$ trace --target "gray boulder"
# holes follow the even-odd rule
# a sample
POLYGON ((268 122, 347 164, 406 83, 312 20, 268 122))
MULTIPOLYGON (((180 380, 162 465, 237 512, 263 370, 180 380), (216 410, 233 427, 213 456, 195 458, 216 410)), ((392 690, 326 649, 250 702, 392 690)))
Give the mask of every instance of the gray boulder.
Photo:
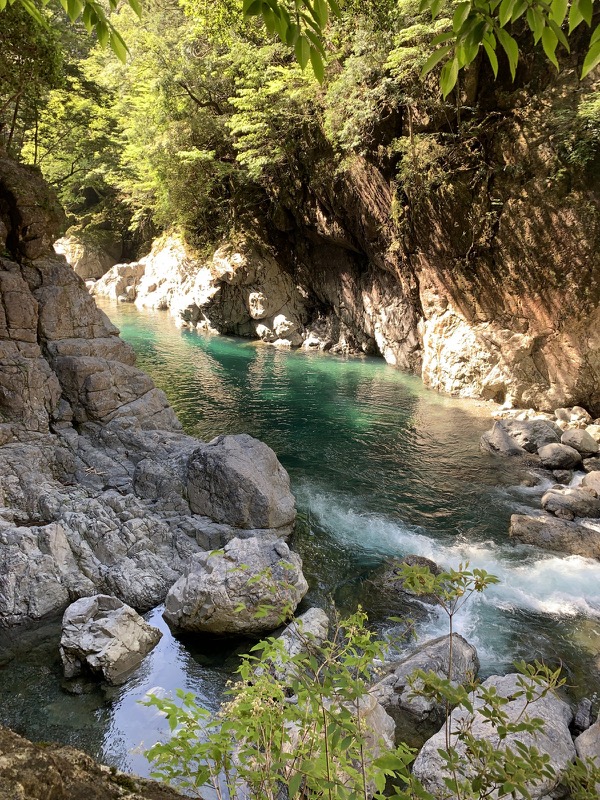
MULTIPOLYGON (((514 748, 515 742, 519 741, 528 746, 533 746, 550 757, 550 765, 555 773, 555 777, 547 777, 537 784, 528 786, 532 800, 538 800, 549 795, 558 785, 562 774, 575 756, 575 750, 568 727, 572 716, 569 705, 550 693, 535 700, 526 713, 530 718, 539 717, 544 721, 544 730, 536 734, 524 732, 509 735, 502 741, 495 732, 494 728, 480 712, 483 704, 479 699, 475 699, 475 707, 471 730, 476 737, 489 743, 496 748, 514 748)), ((445 775, 444 762, 438 751, 446 747, 444 726, 422 748, 413 765, 413 773, 435 797, 448 797, 448 791, 443 781, 445 775)), ((519 675, 511 674, 503 677, 493 675, 482 684, 485 689, 495 688, 499 696, 511 698, 503 707, 511 722, 517 722, 523 714, 525 703, 524 696, 512 697, 519 689, 519 675)), ((470 714, 463 708, 457 708, 450 715, 451 730, 456 731, 469 720, 470 714)), ((466 749, 456 736, 452 736, 452 743, 465 760, 466 749)))
POLYGON ((582 759, 590 758, 595 760, 597 765, 600 767, 600 718, 598 718, 595 723, 577 737, 574 742, 578 757, 582 759))
POLYGON ((506 421, 496 421, 491 430, 484 433, 481 437, 480 442, 480 446, 483 451, 495 454, 507 456, 524 455, 528 452, 512 437, 506 421))
POLYGON ((294 498, 290 490, 289 476, 278 460, 274 452, 265 444, 245 433, 234 436, 219 436, 206 445, 201 446, 192 454, 188 469, 187 490, 190 507, 193 512, 239 528, 284 528, 292 525, 296 514, 294 498))
POLYGON ((547 511, 562 519, 572 520, 576 517, 587 518, 595 518, 600 517, 600 501, 592 490, 576 487, 578 488, 553 488, 544 494, 541 501, 542 507, 547 511))
POLYGON ((596 497, 600 497, 600 471, 594 471, 585 475, 581 483, 581 486, 591 493, 595 494, 596 497))
MULTIPOLYGON (((425 643, 407 658, 392 663, 389 667, 389 673, 372 687, 372 693, 396 722, 398 738, 408 739, 410 744, 417 743, 420 734, 430 735, 434 728, 438 726, 443 718, 445 707, 433 698, 415 695, 410 679, 416 670, 433 671, 440 677, 448 677, 450 652, 450 636, 443 636, 425 643)), ((452 636, 452 665, 451 680, 458 685, 465 684, 476 677, 480 665, 476 649, 457 633, 452 636)))
POLYGON ((163 617, 175 629, 223 635, 254 635, 274 630, 292 613, 309 588, 302 572, 301 558, 291 551, 285 542, 274 537, 252 537, 245 539, 234 538, 221 551, 197 554, 192 559, 187 570, 168 592, 163 617))
POLYGON ((518 445, 530 453, 535 453, 542 447, 548 444, 557 443, 561 442, 561 437, 562 431, 555 423, 544 420, 504 420, 502 423, 510 435, 518 445))
POLYGON ((548 469, 571 469, 579 465, 582 459, 580 453, 573 448, 563 444, 549 444, 542 447, 538 450, 542 465, 548 469))
POLYGON ((600 471, 600 458, 596 457, 593 457, 584 459, 582 465, 584 470, 589 473, 596 471, 600 471))
POLYGON ((585 430, 581 429, 572 429, 564 432, 561 437, 561 443, 573 448, 579 452, 583 457, 596 455, 600 451, 600 447, 593 437, 585 430))
POLYGON ((582 524, 558 519, 549 514, 538 515, 512 515, 510 523, 509 536, 523 543, 554 551, 590 558, 600 559, 600 532, 582 524))
POLYGON ((96 595, 79 599, 67 608, 63 617, 60 651, 65 677, 71 678, 86 672, 101 676, 111 684, 123 683, 159 641, 162 635, 158 629, 147 624, 134 609, 114 597, 106 595, 96 595))

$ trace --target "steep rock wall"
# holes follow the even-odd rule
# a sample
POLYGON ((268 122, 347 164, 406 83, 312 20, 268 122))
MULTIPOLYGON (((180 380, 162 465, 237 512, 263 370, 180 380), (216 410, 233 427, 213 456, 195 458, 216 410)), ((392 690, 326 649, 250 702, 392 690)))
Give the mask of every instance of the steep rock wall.
POLYGON ((0 314, 0 628, 28 622, 61 612, 72 599, 99 592, 113 594, 141 611, 159 604, 194 554, 222 546, 234 536, 290 534, 295 512, 287 475, 267 446, 248 437, 234 437, 254 466, 253 475, 244 481, 229 468, 226 455, 214 455, 215 447, 185 435, 163 392, 157 389, 149 377, 135 367, 135 356, 64 259, 51 254, 51 245, 60 216, 55 201, 37 174, 0 157, 0 254, 0 314), (219 482, 220 511, 216 522, 209 508, 189 507, 190 461, 207 448, 226 475, 219 482), (253 498, 263 511, 274 506, 279 513, 275 522, 251 512, 253 498), (243 516, 235 506, 237 491, 251 509, 243 516))
MULTIPOLYGON (((96 293, 135 299, 137 305, 169 308, 180 323, 212 331, 255 337, 280 345, 382 354, 389 363, 422 376, 426 384, 444 392, 546 410, 577 403, 600 415, 600 144, 596 132, 587 130, 579 112, 597 101, 599 81, 592 76, 579 84, 576 57, 557 76, 532 58, 517 86, 473 78, 460 127, 449 108, 438 119, 414 116, 415 164, 397 175, 397 164, 376 154, 347 157, 341 170, 340 158, 318 132, 303 147, 306 163, 294 165, 298 172, 275 181, 261 228, 253 231, 254 244, 218 250, 211 262, 195 262, 182 246, 158 250, 138 265, 117 266, 97 284, 96 293), (426 145, 426 159, 420 159, 419 143, 426 145)), ((407 115, 399 108, 394 135, 409 137, 407 115)))

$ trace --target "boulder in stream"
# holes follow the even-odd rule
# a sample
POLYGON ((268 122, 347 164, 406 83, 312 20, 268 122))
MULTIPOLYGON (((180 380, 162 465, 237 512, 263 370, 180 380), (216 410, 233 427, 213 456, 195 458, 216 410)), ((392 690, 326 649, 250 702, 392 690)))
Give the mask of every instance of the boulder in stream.
POLYGON ((590 558, 600 559, 600 530, 581 523, 558 519, 551 514, 525 515, 511 515, 509 533, 510 537, 523 543, 532 545, 549 550, 590 558))
POLYGON ((551 470, 558 469, 571 469, 578 466, 581 462, 582 458, 580 453, 573 448, 564 444, 549 444, 542 447, 538 450, 542 465, 546 468, 551 470))
POLYGON ((86 673, 102 676, 109 684, 122 684, 140 664, 146 654, 156 646, 162 635, 158 629, 146 623, 136 611, 116 598, 108 595, 95 595, 77 600, 67 608, 63 617, 60 653, 66 678, 71 678, 86 673))
MULTIPOLYGON (((544 730, 535 734, 525 732, 510 734, 501 741, 488 719, 480 713, 483 703, 477 698, 474 703, 475 709, 470 729, 477 738, 488 742, 495 748, 514 747, 516 741, 535 747, 543 754, 548 755, 555 777, 545 777, 541 782, 529 786, 532 800, 538 800, 550 796, 559 783, 561 776, 576 754, 568 726, 573 715, 568 704, 551 693, 534 701, 526 713, 530 717, 540 717, 544 723, 544 730)), ((425 743, 413 765, 413 773, 435 797, 448 797, 448 790, 444 783, 444 762, 438 750, 446 748, 444 726, 425 743)), ((523 715, 525 700, 524 696, 513 697, 520 690, 519 675, 510 674, 503 677, 491 676, 482 684, 485 689, 495 689, 498 695, 511 699, 502 709, 514 723, 523 715)), ((451 731, 455 731, 465 724, 471 716, 467 710, 459 707, 452 712, 450 718, 451 731)), ((465 746, 453 735, 452 742, 459 754, 465 755, 465 746)))
POLYGON ((275 537, 251 537, 246 539, 235 538, 217 552, 195 554, 185 573, 170 589, 165 602, 164 619, 176 630, 201 632, 219 635, 255 635, 274 630, 291 615, 308 589, 308 585, 302 572, 301 558, 291 551, 285 542, 275 537))
POLYGON ((272 449, 262 442, 246 434, 231 436, 219 436, 196 450, 189 461, 187 491, 191 510, 195 513, 209 517, 216 521, 244 529, 285 529, 292 525, 296 514, 294 498, 290 490, 289 476, 278 460, 272 449))
MULTIPOLYGON (((388 665, 389 673, 372 687, 372 693, 395 720, 397 727, 397 737, 413 744, 419 743, 439 725, 444 715, 444 705, 439 703, 433 698, 415 695, 411 681, 411 677, 416 670, 433 671, 440 677, 448 677, 450 654, 450 636, 443 636, 425 643, 408 657, 388 665)), ((452 665, 451 678, 456 685, 466 684, 475 678, 480 666, 476 648, 458 634, 452 634, 452 665)))
POLYGON ((584 518, 600 518, 600 501, 592 488, 582 487, 574 488, 552 488, 543 495, 541 502, 543 508, 561 519, 572 520, 577 517, 584 518))

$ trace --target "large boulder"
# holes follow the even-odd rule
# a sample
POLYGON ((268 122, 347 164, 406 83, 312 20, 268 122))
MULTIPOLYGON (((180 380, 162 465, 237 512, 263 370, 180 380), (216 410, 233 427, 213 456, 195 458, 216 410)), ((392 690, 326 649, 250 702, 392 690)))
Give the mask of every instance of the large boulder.
MULTIPOLYGON (((536 748, 542 753, 549 756, 549 763, 555 773, 555 777, 546 777, 538 783, 528 786, 532 800, 548 797, 559 783, 561 776, 576 754, 568 726, 573 715, 568 704, 551 693, 535 700, 524 716, 541 718, 544 723, 543 731, 536 733, 521 732, 517 734, 510 734, 502 741, 488 719, 480 712, 484 704, 479 697, 475 699, 471 730, 474 736, 489 743, 496 749, 514 748, 517 741, 536 748)), ((445 763, 439 751, 446 748, 445 727, 442 727, 422 748, 413 765, 413 773, 435 797, 448 797, 448 790, 444 783, 445 763)), ((485 690, 495 689, 498 695, 508 698, 508 702, 502 707, 511 722, 517 723, 523 716, 526 701, 523 695, 513 697, 520 690, 519 675, 511 674, 502 677, 493 675, 482 684, 485 690)), ((455 731, 467 724, 472 714, 460 706, 450 714, 450 730, 455 731)), ((466 746, 452 734, 451 739, 462 760, 466 759, 466 746)))
POLYGON ((98 228, 87 228, 81 231, 76 231, 57 240, 54 244, 55 252, 64 256, 75 272, 85 281, 99 279, 119 261, 122 255, 122 236, 111 231, 98 228))
MULTIPOLYGON (((432 671, 442 678, 447 678, 449 674, 450 654, 450 636, 443 636, 425 643, 407 658, 393 663, 389 666, 389 673, 372 687, 372 693, 396 722, 398 738, 408 740, 410 744, 418 744, 423 735, 430 735, 441 722, 446 707, 434 698, 414 694, 411 678, 416 670, 432 671)), ((480 666, 476 648, 470 644, 460 635, 452 634, 452 661, 451 680, 458 685, 466 684, 475 678, 480 666)))
POLYGON ((274 630, 291 615, 308 589, 308 585, 302 572, 301 558, 291 551, 285 542, 275 537, 251 537, 246 539, 235 538, 220 551, 198 554, 192 558, 187 570, 171 588, 165 602, 164 618, 174 629, 224 635, 254 635, 274 630))
POLYGON ((600 450, 598 443, 586 430, 580 429, 572 429, 564 432, 561 437, 561 443, 570 447, 578 451, 584 458, 587 457, 597 455, 600 450))
POLYGON ((556 424, 550 421, 541 419, 543 420, 505 420, 501 423, 518 445, 530 453, 535 453, 542 447, 548 444, 560 443, 562 431, 556 424))
POLYGON ((481 449, 489 453, 507 456, 526 455, 527 451, 514 439, 507 425, 506 421, 496 421, 491 430, 486 432, 481 436, 480 443, 481 449))
POLYGON ((510 521, 509 536, 523 543, 558 552, 590 558, 600 559, 600 531, 582 524, 559 519, 549 514, 538 515, 512 515, 510 521))
POLYGON ((278 460, 273 450, 263 443, 246 434, 231 436, 219 436, 206 445, 199 447, 191 456, 188 470, 187 491, 191 511, 209 517, 216 521, 247 529, 268 529, 289 528, 295 520, 295 501, 290 489, 289 476, 278 460))
POLYGON ((600 518, 600 501, 592 489, 576 487, 578 488, 553 488, 544 494, 541 501, 542 507, 547 511, 562 519, 572 520, 576 517, 587 518, 600 518))
POLYGON ((135 610, 114 597, 107 595, 97 595, 79 599, 67 608, 63 617, 60 650, 65 676, 70 678, 87 673, 102 676, 109 684, 122 684, 141 663, 144 657, 156 646, 162 635, 159 630, 145 622, 135 610))
POLYGON ((596 760, 600 768, 600 716, 594 724, 580 734, 575 740, 575 745, 578 756, 583 759, 587 758, 591 758, 596 760))
POLYGON ((580 453, 573 448, 563 444, 549 444, 542 447, 538 450, 538 454, 544 467, 551 470, 558 469, 571 469, 578 466, 581 462, 582 458, 580 453))

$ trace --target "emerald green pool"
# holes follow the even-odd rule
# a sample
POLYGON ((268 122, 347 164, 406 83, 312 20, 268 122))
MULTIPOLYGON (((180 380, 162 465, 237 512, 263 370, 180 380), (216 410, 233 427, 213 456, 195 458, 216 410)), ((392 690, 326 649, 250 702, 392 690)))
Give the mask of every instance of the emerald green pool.
MULTIPOLYGON (((317 353, 280 351, 265 345, 178 329, 166 312, 139 312, 131 305, 104 306, 138 354, 138 363, 167 394, 187 432, 207 441, 219 433, 249 433, 271 445, 290 474, 300 519, 294 545, 301 552, 311 587, 308 602, 333 603, 344 613, 361 602, 384 635, 395 627, 387 619, 391 606, 370 575, 386 556, 413 553, 427 556, 447 567, 466 562, 494 573, 502 582, 471 602, 457 621, 457 629, 478 647, 484 674, 508 670, 513 660, 542 658, 564 664, 574 697, 592 693, 600 675, 600 564, 576 557, 561 557, 510 543, 507 522, 516 509, 538 506, 542 487, 524 488, 516 463, 480 453, 479 436, 491 424, 487 405, 443 397, 424 388, 419 379, 405 375, 375 358, 345 358, 317 353)), ((18 659, 0 669, 0 720, 36 739, 58 738, 87 749, 102 760, 144 774, 149 770, 139 745, 149 746, 165 723, 137 703, 148 689, 158 687, 168 691, 180 686, 195 691, 207 705, 215 708, 236 657, 228 649, 215 654, 200 641, 180 643, 164 627, 164 639, 128 684, 108 693, 100 690, 74 697, 61 691, 55 628, 40 638, 18 659)), ((420 636, 438 635, 445 631, 445 620, 431 609, 411 608, 418 615, 420 636)), ((159 609, 150 615, 155 624, 161 623, 159 609)))

